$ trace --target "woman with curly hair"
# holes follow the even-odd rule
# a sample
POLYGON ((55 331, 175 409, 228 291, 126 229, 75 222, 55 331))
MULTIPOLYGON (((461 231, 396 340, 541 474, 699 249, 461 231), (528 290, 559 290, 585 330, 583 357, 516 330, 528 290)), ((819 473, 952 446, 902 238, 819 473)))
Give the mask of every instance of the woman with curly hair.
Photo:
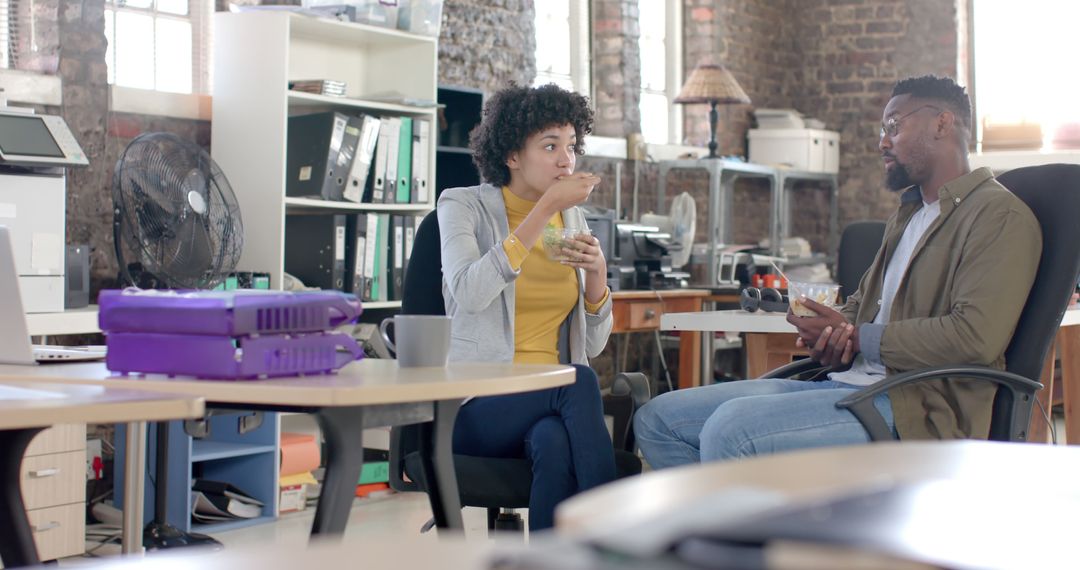
POLYGON ((529 507, 529 525, 532 531, 552 527, 555 504, 572 495, 615 479, 614 453, 604 420, 597 378, 587 362, 605 347, 612 325, 610 293, 606 284, 607 265, 597 239, 585 232, 565 241, 556 260, 545 253, 542 241, 545 228, 588 229, 583 213, 576 206, 584 202, 600 179, 590 173, 574 173, 577 155, 583 154, 583 137, 592 130, 593 117, 586 98, 553 85, 535 88, 512 85, 496 93, 485 105, 483 121, 469 135, 473 158, 484 182, 478 186, 447 189, 440 195, 437 212, 442 241, 443 291, 452 330, 450 360, 461 361, 573 364, 577 371, 575 384, 543 391, 471 399, 460 409, 453 435, 454 453, 485 457, 528 457, 532 462, 533 477, 529 507))

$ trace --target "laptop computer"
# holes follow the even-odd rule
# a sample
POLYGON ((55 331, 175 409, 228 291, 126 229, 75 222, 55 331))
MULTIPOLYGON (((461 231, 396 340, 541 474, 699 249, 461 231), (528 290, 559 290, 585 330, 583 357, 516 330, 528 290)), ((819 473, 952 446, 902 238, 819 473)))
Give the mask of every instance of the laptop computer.
POLYGON ((74 346, 70 347, 35 345, 31 345, 25 314, 22 302, 11 237, 7 227, 0 225, 0 324, 0 363, 33 365, 39 362, 61 362, 95 360, 103 359, 105 355, 105 346, 74 346))

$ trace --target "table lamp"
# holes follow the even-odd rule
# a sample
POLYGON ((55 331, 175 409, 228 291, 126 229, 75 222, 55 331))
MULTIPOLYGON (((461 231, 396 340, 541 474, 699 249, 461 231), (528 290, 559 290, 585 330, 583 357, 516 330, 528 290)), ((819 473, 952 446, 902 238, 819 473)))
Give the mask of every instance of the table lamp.
POLYGON ((688 104, 709 103, 711 107, 709 113, 710 125, 709 158, 718 158, 716 134, 718 117, 717 105, 721 103, 728 104, 736 103, 749 104, 751 100, 726 68, 720 65, 709 63, 704 63, 698 65, 693 71, 678 95, 673 102, 679 104, 688 104))

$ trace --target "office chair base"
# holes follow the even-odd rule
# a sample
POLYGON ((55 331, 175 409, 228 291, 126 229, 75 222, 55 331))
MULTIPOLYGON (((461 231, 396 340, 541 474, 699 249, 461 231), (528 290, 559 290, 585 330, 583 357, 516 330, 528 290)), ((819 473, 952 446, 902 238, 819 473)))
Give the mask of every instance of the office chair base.
POLYGON ((207 547, 217 550, 224 548, 222 544, 210 536, 194 533, 188 533, 180 530, 172 525, 153 522, 146 526, 144 531, 143 544, 147 551, 192 546, 207 547))

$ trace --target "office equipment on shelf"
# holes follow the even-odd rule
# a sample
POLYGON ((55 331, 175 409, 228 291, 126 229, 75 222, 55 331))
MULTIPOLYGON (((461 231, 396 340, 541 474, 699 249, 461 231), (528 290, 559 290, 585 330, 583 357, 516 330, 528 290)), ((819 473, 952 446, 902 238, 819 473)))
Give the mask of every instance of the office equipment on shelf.
POLYGON ((797 170, 837 174, 839 167, 839 132, 806 128, 780 129, 759 129, 748 130, 750 161, 758 164, 781 165, 797 170))
POLYGON ((89 305, 89 277, 90 271, 89 252, 90 246, 86 244, 66 246, 65 261, 65 309, 83 308, 89 305))
POLYGON ((0 224, 9 227, 15 252, 16 271, 24 293, 25 310, 30 313, 62 312, 65 304, 65 249, 66 167, 87 166, 88 160, 61 116, 34 114, 33 110, 0 105, 0 224))
POLYGON ((285 271, 299 278, 306 286, 345 291, 346 244, 347 238, 346 215, 317 215, 291 214, 286 216, 286 244, 284 260, 285 271))

